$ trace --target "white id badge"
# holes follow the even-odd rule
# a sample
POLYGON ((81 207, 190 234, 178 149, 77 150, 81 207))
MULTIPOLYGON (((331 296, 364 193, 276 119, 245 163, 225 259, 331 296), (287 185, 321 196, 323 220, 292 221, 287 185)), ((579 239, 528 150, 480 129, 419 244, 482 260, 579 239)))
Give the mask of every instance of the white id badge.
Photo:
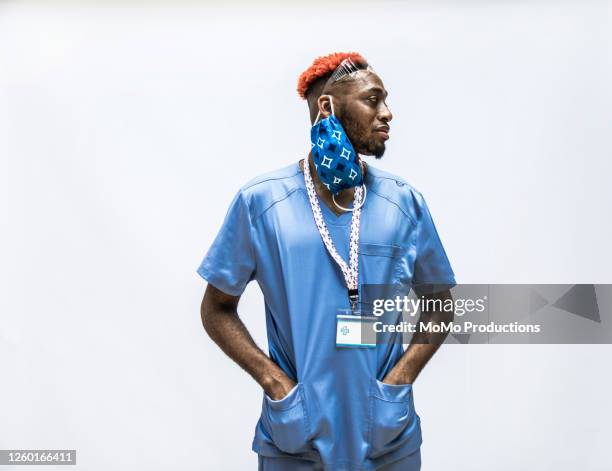
POLYGON ((340 309, 337 314, 336 347, 376 347, 376 333, 374 329, 374 323, 381 320, 373 316, 363 316, 358 312, 354 314, 349 310, 340 309))

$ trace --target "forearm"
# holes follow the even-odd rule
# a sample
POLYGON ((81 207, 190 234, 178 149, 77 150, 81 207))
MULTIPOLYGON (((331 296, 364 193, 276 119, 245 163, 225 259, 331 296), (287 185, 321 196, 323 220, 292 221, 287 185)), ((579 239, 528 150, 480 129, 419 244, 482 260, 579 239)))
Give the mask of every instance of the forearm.
MULTIPOLYGON (((448 333, 443 331, 439 333, 427 332, 421 332, 419 326, 426 323, 439 324, 452 322, 454 315, 452 311, 447 312, 436 308, 427 310, 422 309, 417 324, 417 330, 412 338, 408 348, 395 366, 384 379, 384 381, 393 384, 408 384, 414 383, 419 374, 444 341, 448 333)), ((453 299, 449 291, 444 292, 424 297, 424 299, 440 299, 443 304, 446 299, 453 299)))
POLYGON ((204 328, 213 341, 233 360, 254 378, 271 398, 276 399, 284 397, 295 384, 294 380, 288 377, 283 370, 264 353, 256 344, 245 326, 238 316, 237 309, 239 297, 227 295, 210 284, 206 290, 201 307, 201 317, 204 328))
POLYGON ((223 351, 227 355, 249 374, 267 391, 285 374, 256 344, 236 312, 226 311, 210 311, 202 314, 203 326, 210 337, 223 351))

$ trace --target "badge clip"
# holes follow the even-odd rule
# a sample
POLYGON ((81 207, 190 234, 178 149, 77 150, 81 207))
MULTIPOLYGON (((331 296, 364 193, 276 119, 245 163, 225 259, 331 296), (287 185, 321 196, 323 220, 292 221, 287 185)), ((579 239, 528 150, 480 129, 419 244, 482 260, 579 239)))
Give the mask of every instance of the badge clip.
POLYGON ((348 294, 349 300, 351 307, 351 309, 353 313, 355 312, 358 301, 359 295, 358 289, 348 289, 348 294))

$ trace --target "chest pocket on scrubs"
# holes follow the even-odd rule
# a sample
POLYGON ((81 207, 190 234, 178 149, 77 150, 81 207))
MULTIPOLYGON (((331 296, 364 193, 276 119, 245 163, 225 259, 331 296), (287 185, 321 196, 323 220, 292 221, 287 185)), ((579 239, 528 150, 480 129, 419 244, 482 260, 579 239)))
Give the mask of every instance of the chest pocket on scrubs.
POLYGON ((275 401, 265 394, 262 420, 264 425, 277 448, 287 453, 297 453, 305 450, 309 448, 309 444, 310 426, 304 399, 303 385, 299 382, 284 398, 275 401))
POLYGON ((400 277, 400 263, 401 247, 394 245, 380 244, 360 242, 359 253, 360 257, 359 264, 359 272, 360 284, 390 284, 397 283, 400 277))
POLYGON ((376 379, 372 379, 369 400, 369 413, 368 440, 370 447, 368 457, 374 459, 400 448, 408 447, 416 451, 420 446, 422 441, 420 423, 420 419, 415 411, 411 384, 401 385, 392 385, 383 383, 376 379))

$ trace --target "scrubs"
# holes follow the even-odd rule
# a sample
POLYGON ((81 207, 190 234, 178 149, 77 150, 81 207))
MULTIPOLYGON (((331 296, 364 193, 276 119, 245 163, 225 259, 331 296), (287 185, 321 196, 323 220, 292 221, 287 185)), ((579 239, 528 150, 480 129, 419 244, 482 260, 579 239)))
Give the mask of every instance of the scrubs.
MULTIPOLYGON (((349 308, 346 285, 340 269, 326 250, 314 221, 300 166, 295 164, 261 176, 246 184, 233 199, 222 227, 197 272, 211 284, 229 295, 240 296, 250 280, 256 280, 264 296, 269 355, 298 385, 283 399, 275 401, 263 393, 261 417, 256 426, 252 449, 259 454, 262 469, 282 469, 283 459, 309 465, 309 469, 350 470, 397 469, 392 464, 410 459, 401 470, 420 469, 421 425, 415 409, 412 384, 391 385, 380 382, 403 355, 402 343, 379 344, 374 348, 340 348, 336 346, 336 313, 339 308, 349 308)), ((359 284, 410 284, 430 283, 454 286, 455 278, 423 196, 409 184, 400 178, 369 165, 366 177, 367 199, 362 209, 359 250, 359 284)), ((321 201, 324 219, 339 254, 347 261, 351 213, 335 214, 321 201)))

